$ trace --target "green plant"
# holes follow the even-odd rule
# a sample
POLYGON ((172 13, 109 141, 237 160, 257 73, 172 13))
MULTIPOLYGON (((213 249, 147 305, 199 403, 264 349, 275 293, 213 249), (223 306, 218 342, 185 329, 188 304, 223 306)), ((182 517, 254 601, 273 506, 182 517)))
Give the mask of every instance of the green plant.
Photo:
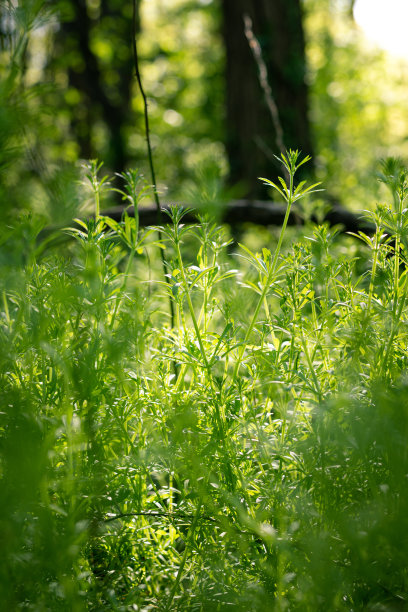
MULTIPOLYGON (((371 216, 377 228, 373 236, 345 237, 326 225, 305 228, 306 237, 284 225, 275 237, 276 249, 259 252, 243 245, 240 256, 230 254, 231 242, 225 230, 200 217, 195 225, 183 224, 185 211, 174 206, 169 212, 171 223, 161 228, 160 248, 168 261, 168 278, 162 281, 156 228, 140 229, 137 208, 147 189, 137 172, 127 172, 118 191, 135 209, 134 219, 125 214, 120 224, 98 214, 69 232, 75 239, 64 254, 39 248, 35 239, 43 224, 35 217, 21 218, 1 236, 0 394, 2 405, 0 437, 2 506, 0 584, 2 600, 7 609, 126 610, 154 607, 163 610, 317 610, 388 609, 405 604, 408 594, 405 564, 406 543, 406 337, 405 172, 387 174, 397 209, 382 203, 371 216), (174 304, 175 326, 171 326, 165 305, 170 297, 174 304)), ((289 207, 316 186, 294 185, 299 154, 289 151, 282 159, 290 178, 277 185, 289 207)))

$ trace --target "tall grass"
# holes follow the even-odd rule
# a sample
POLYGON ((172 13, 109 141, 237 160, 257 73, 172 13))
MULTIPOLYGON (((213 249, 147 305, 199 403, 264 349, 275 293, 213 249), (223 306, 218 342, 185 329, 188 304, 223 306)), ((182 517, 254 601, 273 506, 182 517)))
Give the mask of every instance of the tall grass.
MULTIPOLYGON (((201 217, 195 226, 183 225, 183 210, 173 207, 159 243, 156 228, 140 229, 136 210, 146 188, 134 172, 123 175, 122 195, 135 203, 135 219, 125 214, 120 225, 100 215, 100 199, 109 185, 92 175, 96 217, 67 231, 74 240, 64 253, 38 246, 36 239, 42 225, 33 217, 22 217, 12 228, 2 229, 1 244, 0 394, 1 400, 1 529, 0 596, 4 610, 371 610, 400 610, 407 606, 408 435, 406 217, 407 173, 396 161, 384 163, 382 179, 390 186, 392 205, 381 204, 370 217, 377 227, 374 236, 360 235, 361 248, 352 247, 325 225, 308 228, 306 237, 286 240, 285 226, 269 248, 254 252, 244 245, 232 248, 227 232, 201 217), (157 248, 164 250, 170 276, 164 281, 157 248), (174 303, 175 327, 170 326, 168 298, 174 303)), ((290 180, 275 186, 285 194, 289 211, 297 197, 314 189, 295 185, 299 154, 291 152, 281 158, 290 180)))

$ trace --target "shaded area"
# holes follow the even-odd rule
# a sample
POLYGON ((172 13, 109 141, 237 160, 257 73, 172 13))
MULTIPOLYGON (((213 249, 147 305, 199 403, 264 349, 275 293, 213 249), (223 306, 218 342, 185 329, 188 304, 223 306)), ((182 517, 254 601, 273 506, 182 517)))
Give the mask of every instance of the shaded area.
MULTIPOLYGON (((244 223, 250 223, 261 226, 281 226, 285 216, 286 206, 275 202, 255 200, 239 200, 228 203, 221 217, 222 222, 234 226, 244 223)), ((340 225, 343 232, 354 232, 363 231, 368 234, 372 234, 375 228, 360 216, 339 205, 334 205, 330 211, 324 216, 323 222, 327 222, 330 226, 340 225)), ((154 205, 142 207, 138 210, 140 226, 154 225, 157 221, 157 211, 154 205)), ((103 214, 116 220, 120 221, 126 207, 121 206, 104 211, 103 214)), ((304 218, 296 211, 291 211, 289 218, 288 225, 304 225, 304 218)), ((198 210, 193 209, 183 217, 183 223, 196 223, 198 210)), ((162 220, 165 224, 170 222, 170 217, 163 215, 162 220)), ((127 208, 128 214, 134 217, 134 208, 127 208)), ((311 220, 317 222, 316 216, 312 215, 311 220)), ((165 204, 164 208, 169 208, 165 204)))
POLYGON ((252 22, 254 36, 258 40, 275 104, 278 110, 285 148, 301 149, 305 154, 312 154, 313 150, 308 117, 308 93, 305 78, 306 67, 304 35, 302 21, 302 12, 299 0, 223 0, 223 33, 226 55, 226 146, 230 168, 230 179, 232 183, 240 183, 247 196, 258 197, 262 189, 256 177, 276 175, 278 166, 273 156, 279 153, 276 130, 260 82, 257 66, 244 31, 244 16, 248 16, 252 22))

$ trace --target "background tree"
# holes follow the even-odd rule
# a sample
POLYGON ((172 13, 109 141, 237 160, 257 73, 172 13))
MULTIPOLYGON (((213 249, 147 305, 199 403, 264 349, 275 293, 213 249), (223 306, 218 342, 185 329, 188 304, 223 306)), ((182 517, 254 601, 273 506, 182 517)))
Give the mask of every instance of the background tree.
MULTIPOLYGON (((225 64, 216 66, 221 76, 224 71, 225 124, 223 128, 223 138, 227 152, 231 183, 241 183, 241 195, 259 196, 262 189, 256 176, 270 174, 275 166, 273 153, 277 153, 276 133, 259 80, 257 67, 244 32, 244 14, 251 18, 255 35, 259 41, 282 126, 284 147, 299 147, 309 154, 312 150, 308 112, 307 87, 305 81, 305 53, 300 0, 283 1, 223 0, 220 3, 225 64)), ((102 0, 95 2, 64 0, 60 5, 61 22, 52 53, 54 69, 67 71, 68 90, 65 100, 71 107, 70 124, 79 146, 79 153, 84 159, 100 155, 101 143, 108 143, 101 151, 108 166, 117 171, 123 170, 129 160, 125 128, 131 123, 130 109, 133 71, 130 43, 132 35, 130 4, 115 0, 102 0)), ((181 10, 175 11, 170 6, 166 11, 168 19, 180 27, 182 20, 196 17, 197 7, 187 3, 181 10)), ((170 46, 156 40, 155 56, 149 58, 153 65, 158 57, 171 59, 173 54, 170 46)), ((201 111, 212 111, 212 124, 214 124, 214 109, 208 108, 209 94, 201 111)), ((219 19, 213 2, 210 9, 213 20, 219 19)), ((211 53, 206 59, 206 72, 213 59, 211 53)), ((152 96, 154 100, 157 88, 153 87, 152 96)), ((187 87, 181 83, 181 91, 187 87)))
POLYGON ((308 154, 312 154, 312 142, 308 111, 308 90, 305 79, 306 71, 305 46, 300 0, 222 0, 223 22, 223 33, 226 55, 225 73, 226 77, 226 144, 230 169, 230 178, 232 182, 242 181, 247 195, 254 196, 265 192, 257 179, 258 176, 270 176, 276 165, 272 154, 279 154, 276 130, 261 87, 257 67, 244 31, 244 15, 249 16, 253 25, 253 33, 259 42, 283 133, 284 148, 299 148, 308 154))
POLYGON ((119 0, 102 0, 92 3, 85 0, 64 0, 59 5, 60 23, 57 35, 53 38, 53 45, 48 70, 57 72, 62 70, 66 72, 68 87, 65 94, 65 103, 70 107, 70 125, 78 143, 80 156, 86 159, 101 156, 101 148, 106 163, 111 169, 119 172, 124 170, 129 160, 126 136, 126 128, 131 122, 131 107, 133 72, 133 64, 131 44, 132 38, 132 3, 119 0))
MULTIPOLYGON (((141 30, 138 39, 142 75, 148 99, 157 176, 167 199, 193 202, 192 187, 200 180, 208 185, 215 178, 208 195, 209 199, 229 172, 230 182, 242 185, 239 194, 268 198, 257 177, 261 175, 274 176, 273 154, 277 152, 276 135, 258 78, 258 70, 244 34, 243 14, 249 14, 269 73, 269 80, 283 129, 285 145, 314 154, 315 170, 327 190, 343 202, 360 209, 370 187, 370 199, 376 182, 368 179, 378 158, 407 153, 406 88, 406 67, 365 46, 350 14, 351 1, 317 0, 266 1, 199 0, 140 1, 141 30)), ((132 165, 146 171, 146 154, 142 104, 134 81, 131 54, 131 2, 115 0, 60 0, 54 6, 54 19, 31 35, 20 50, 24 57, 17 76, 10 73, 10 41, 15 37, 24 14, 38 4, 40 0, 19 0, 18 6, 0 2, 0 79, 2 100, 10 100, 9 89, 15 87, 13 103, 5 102, 0 120, 1 136, 8 144, 4 158, 7 164, 0 187, 12 208, 23 201, 32 206, 33 198, 20 198, 23 184, 44 212, 44 198, 38 188, 41 175, 53 208, 52 218, 65 210, 69 219, 76 204, 67 190, 67 179, 59 183, 55 173, 65 160, 65 170, 80 158, 99 157, 112 172, 132 165), (10 164, 18 151, 25 152, 18 162, 10 164), (73 203, 60 204, 69 197, 73 203)))

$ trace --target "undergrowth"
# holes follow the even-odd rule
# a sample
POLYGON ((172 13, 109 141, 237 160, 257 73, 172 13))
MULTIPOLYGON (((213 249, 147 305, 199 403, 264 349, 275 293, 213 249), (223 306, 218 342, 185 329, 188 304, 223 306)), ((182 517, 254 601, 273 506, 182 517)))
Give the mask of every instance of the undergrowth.
MULTIPOLYGON (((134 218, 125 213, 121 224, 100 215, 100 199, 111 184, 96 175, 96 163, 88 174, 95 202, 95 217, 63 231, 72 241, 62 252, 37 242, 42 222, 30 215, 1 231, 1 270, 0 369, 1 529, 0 596, 4 610, 204 610, 398 610, 407 606, 408 505, 407 252, 407 173, 396 161, 385 162, 382 179, 390 188, 392 205, 380 205, 369 216, 376 230, 372 236, 359 234, 362 245, 357 258, 341 247, 337 230, 324 225, 311 227, 292 244, 284 243, 286 221, 271 247, 255 252, 244 245, 232 245, 225 229, 201 217, 194 226, 183 224, 184 210, 173 207, 158 239, 157 228, 140 229, 137 210, 147 188, 135 171, 122 175, 121 196, 136 207, 134 218), (158 249, 163 249, 169 275, 164 279, 158 249), (175 326, 171 328, 169 300, 174 304, 175 326)), ((296 169, 304 161, 292 150, 280 159, 289 180, 272 186, 286 199, 288 215, 293 203, 316 188, 295 184, 296 169)))

